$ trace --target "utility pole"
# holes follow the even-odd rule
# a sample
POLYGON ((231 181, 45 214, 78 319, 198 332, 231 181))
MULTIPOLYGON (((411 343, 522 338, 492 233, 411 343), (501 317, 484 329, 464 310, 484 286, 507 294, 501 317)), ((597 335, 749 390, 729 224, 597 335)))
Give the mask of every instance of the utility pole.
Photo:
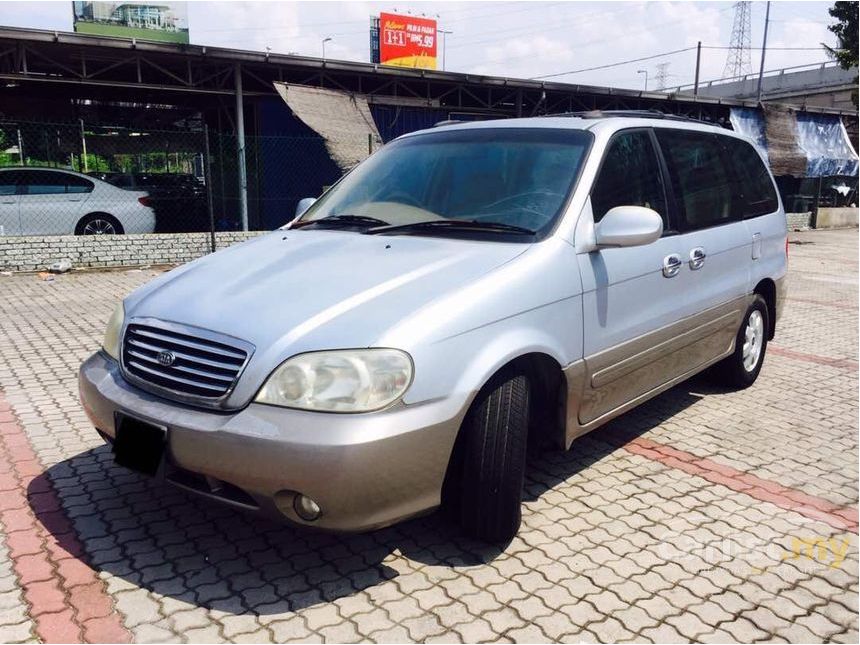
POLYGON ((751 1, 735 2, 733 24, 730 42, 730 47, 723 73, 723 78, 732 78, 752 73, 751 56, 751 1))
POLYGON ((757 100, 760 104, 762 97, 762 86, 765 63, 766 50, 769 20, 770 0, 768 0, 766 7, 766 12, 762 48, 759 74, 757 92, 757 100))
POLYGON ((446 63, 445 65, 446 57, 446 50, 447 36, 453 34, 454 32, 449 30, 437 29, 437 33, 441 34, 444 36, 442 40, 442 71, 446 70, 446 63))
POLYGON ((701 55, 701 51, 702 45, 701 41, 698 41, 697 48, 696 62, 694 82, 694 96, 698 96, 699 81, 700 77, 701 55))

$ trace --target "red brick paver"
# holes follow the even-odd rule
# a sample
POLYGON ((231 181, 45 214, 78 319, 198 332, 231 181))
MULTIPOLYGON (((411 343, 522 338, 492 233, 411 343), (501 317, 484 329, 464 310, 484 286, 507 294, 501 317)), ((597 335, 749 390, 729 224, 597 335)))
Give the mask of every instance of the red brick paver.
POLYGON ((46 480, 36 478, 41 472, 38 460, 26 435, 20 427, 0 390, 0 461, 5 469, 3 482, 7 488, 0 494, 0 526, 13 567, 40 640, 47 643, 83 642, 84 632, 89 642, 131 642, 131 635, 123 628, 121 620, 95 571, 79 559, 82 549, 71 525, 63 513, 56 493, 46 480), (92 621, 96 618, 102 619, 98 624, 92 621))
POLYGON ((856 534, 858 530, 858 510, 855 506, 841 507, 826 500, 758 477, 750 473, 741 471, 734 468, 645 438, 640 437, 627 442, 624 447, 627 451, 659 462, 687 473, 698 476, 759 500, 772 503, 781 508, 796 512, 808 518, 822 521, 837 529, 847 530, 856 534))

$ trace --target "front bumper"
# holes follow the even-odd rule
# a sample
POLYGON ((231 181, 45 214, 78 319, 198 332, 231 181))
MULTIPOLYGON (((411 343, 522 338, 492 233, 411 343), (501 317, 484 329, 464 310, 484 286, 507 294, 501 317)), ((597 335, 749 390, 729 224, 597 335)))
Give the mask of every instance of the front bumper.
POLYGON ((115 413, 121 413, 168 428, 165 477, 170 482, 229 504, 300 524, 338 531, 363 531, 381 527, 438 507, 442 483, 456 435, 466 410, 466 399, 448 398, 416 405, 397 405, 381 412, 362 414, 340 414, 300 411, 252 403, 240 411, 225 413, 206 411, 171 402, 139 390, 122 379, 118 363, 99 351, 82 364, 78 378, 82 405, 96 428, 110 440, 115 436, 115 413), (313 498, 323 510, 320 518, 312 522, 303 521, 292 508, 292 496, 297 492, 313 498), (237 488, 245 495, 218 493, 218 486, 198 488, 189 484, 188 472, 237 488), (184 476, 171 477, 173 471, 184 476))

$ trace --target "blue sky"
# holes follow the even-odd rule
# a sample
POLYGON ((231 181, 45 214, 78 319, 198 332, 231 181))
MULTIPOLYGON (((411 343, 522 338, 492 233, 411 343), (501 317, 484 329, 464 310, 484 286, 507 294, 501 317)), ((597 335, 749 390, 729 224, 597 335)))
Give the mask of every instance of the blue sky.
MULTIPOLYGON (((732 2, 378 2, 217 2, 201 0, 188 3, 188 18, 192 43, 279 52, 320 56, 322 39, 333 38, 326 46, 327 58, 368 61, 368 17, 380 11, 395 11, 438 17, 440 28, 451 30, 446 47, 446 66, 448 70, 516 77, 529 77, 575 70, 694 46, 699 39, 707 46, 727 46, 730 41, 733 13, 732 2)), ((832 2, 772 2, 767 69, 822 62, 828 59, 822 50, 800 51, 779 50, 788 47, 819 48, 821 43, 836 43, 825 27, 832 22, 827 12, 832 2)), ((560 76, 556 80, 576 83, 642 88, 645 76, 637 70, 648 70, 652 89, 657 63, 669 62, 667 82, 672 85, 693 82, 695 52, 686 52, 605 70, 560 76)), ((72 30, 72 1, 0 2, 1 25, 61 30, 72 30)), ((707 80, 721 77, 727 52, 716 48, 703 50, 702 79, 707 80)), ((752 2, 752 46, 760 47, 765 13, 765 2, 752 2)), ((752 50, 752 69, 758 70, 760 51, 752 50)))

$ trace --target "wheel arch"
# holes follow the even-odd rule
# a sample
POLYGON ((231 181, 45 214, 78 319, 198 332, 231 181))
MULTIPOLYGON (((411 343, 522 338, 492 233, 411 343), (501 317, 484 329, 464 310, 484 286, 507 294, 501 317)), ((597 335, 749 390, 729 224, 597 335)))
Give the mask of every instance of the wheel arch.
POLYGON ((103 211, 96 210, 88 212, 81 216, 75 226, 75 235, 82 235, 83 231, 83 227, 87 220, 96 217, 102 217, 106 219, 109 219, 113 222, 118 234, 124 234, 124 228, 118 218, 110 213, 103 211))
POLYGON ((529 420, 527 442, 527 450, 548 445, 565 448, 566 381, 560 363, 550 354, 540 351, 527 351, 508 360, 491 372, 469 400, 451 451, 443 480, 441 495, 443 506, 450 509, 457 508, 459 503, 455 498, 459 493, 460 478, 466 438, 465 428, 471 412, 485 394, 496 384, 499 377, 506 373, 525 376, 529 384, 529 420))
MULTIPOLYGON (((548 445, 565 447, 567 384, 560 362, 548 352, 539 350, 529 350, 509 358, 487 373, 479 387, 475 388, 474 393, 468 402, 467 410, 471 410, 490 385, 503 373, 508 372, 525 375, 528 380, 530 391, 530 417, 528 441, 530 445, 548 445)), ((463 425, 457 432, 458 437, 463 425)))
POLYGON ((776 284, 771 278, 763 278, 756 286, 753 291, 754 293, 762 296, 766 303, 768 315, 768 340, 773 340, 775 333, 777 305, 776 301, 777 295, 776 284))

